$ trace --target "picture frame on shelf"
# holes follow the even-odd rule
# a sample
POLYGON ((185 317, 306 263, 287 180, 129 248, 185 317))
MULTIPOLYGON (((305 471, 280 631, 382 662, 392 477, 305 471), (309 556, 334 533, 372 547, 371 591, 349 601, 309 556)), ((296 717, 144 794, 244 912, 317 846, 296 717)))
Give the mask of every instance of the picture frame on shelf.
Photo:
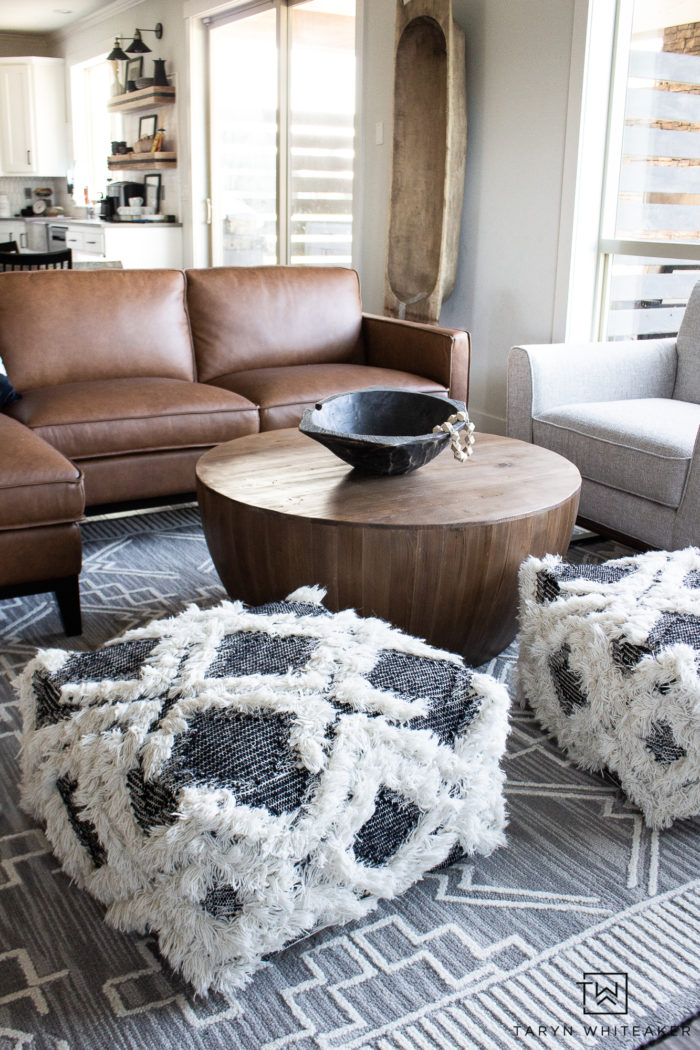
POLYGON ((153 115, 142 116, 139 118, 138 133, 138 140, 148 137, 151 138, 155 135, 157 128, 157 114, 151 114, 153 115))
POLYGON ((161 191, 161 176, 158 172, 144 175, 144 192, 145 198, 144 203, 147 207, 152 206, 154 210, 153 214, 159 214, 161 191))
POLYGON ((125 67, 125 71, 124 92, 126 93, 129 89, 129 83, 134 82, 143 75, 143 54, 128 60, 125 67))

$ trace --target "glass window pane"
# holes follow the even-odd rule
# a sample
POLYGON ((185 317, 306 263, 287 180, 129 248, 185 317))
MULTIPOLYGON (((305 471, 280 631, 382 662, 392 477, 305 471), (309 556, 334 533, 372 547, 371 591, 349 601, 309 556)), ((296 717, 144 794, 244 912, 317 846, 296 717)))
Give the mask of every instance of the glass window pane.
POLYGON ((611 259, 609 302, 606 338, 610 340, 656 338, 676 335, 691 290, 700 277, 700 263, 678 260, 615 255, 611 259))
POLYGON ((215 28, 210 33, 211 188, 214 213, 212 236, 213 261, 215 265, 259 265, 277 263, 277 146, 278 124, 278 64, 276 11, 268 10, 215 28))
POLYGON ((619 183, 614 237, 621 239, 645 239, 679 241, 700 241, 700 68, 700 0, 635 0, 631 33, 619 183))
MULTIPOLYGON (((76 203, 83 207, 85 200, 85 190, 89 201, 96 202, 105 191, 109 179, 114 177, 107 169, 107 159, 111 152, 110 141, 115 138, 122 138, 121 134, 111 134, 110 117, 107 108, 112 92, 113 72, 111 64, 101 59, 95 59, 71 67, 71 82, 74 166, 69 181, 74 184, 73 196, 76 203)), ((119 128, 123 118, 119 116, 117 120, 119 128)))
POLYGON ((352 223, 355 87, 355 0, 311 0, 289 10, 291 40, 289 74, 290 106, 289 157, 289 258, 290 263, 350 265, 352 261, 352 223))

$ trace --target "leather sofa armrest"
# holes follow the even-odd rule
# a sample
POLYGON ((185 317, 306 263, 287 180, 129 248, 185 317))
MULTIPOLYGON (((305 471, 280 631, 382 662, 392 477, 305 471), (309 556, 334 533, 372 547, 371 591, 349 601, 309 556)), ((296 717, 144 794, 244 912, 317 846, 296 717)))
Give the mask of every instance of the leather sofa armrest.
POLYGON ((363 325, 362 332, 367 365, 395 369, 426 377, 444 385, 452 398, 468 402, 470 351, 470 337, 468 332, 438 326, 368 314, 363 314, 363 325))

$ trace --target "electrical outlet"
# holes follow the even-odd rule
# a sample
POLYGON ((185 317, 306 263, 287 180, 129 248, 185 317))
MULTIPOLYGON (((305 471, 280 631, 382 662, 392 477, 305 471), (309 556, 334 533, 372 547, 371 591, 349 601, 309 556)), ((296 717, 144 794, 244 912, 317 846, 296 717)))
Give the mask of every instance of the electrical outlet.
POLYGON ((31 188, 27 187, 24 187, 24 196, 26 200, 31 200, 32 196, 32 192, 31 188))

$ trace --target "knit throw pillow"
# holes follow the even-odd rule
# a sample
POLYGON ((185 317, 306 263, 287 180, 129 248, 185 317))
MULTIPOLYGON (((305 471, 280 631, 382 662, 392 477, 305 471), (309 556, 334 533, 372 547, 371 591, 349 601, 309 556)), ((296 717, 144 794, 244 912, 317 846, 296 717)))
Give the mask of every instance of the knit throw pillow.
POLYGON ((129 632, 92 654, 42 650, 17 680, 23 715, 23 804, 46 824, 49 839, 66 872, 107 906, 107 920, 124 930, 156 931, 162 953, 201 993, 212 988, 228 996, 247 979, 264 956, 317 928, 362 916, 381 900, 401 893, 427 871, 462 854, 488 853, 503 842, 504 809, 499 761, 506 743, 508 698, 504 688, 488 676, 469 670, 459 657, 435 649, 375 619, 358 617, 351 609, 332 615, 320 602, 324 592, 305 587, 284 601, 254 608, 233 601, 205 611, 192 607, 177 616, 129 632))
POLYGON ((700 814, 700 549, 692 548, 671 552, 653 552, 600 564, 570 565, 553 556, 528 559, 520 569, 520 642, 517 687, 542 722, 574 760, 590 770, 613 770, 629 798, 640 807, 650 828, 664 828, 676 819, 700 814))

